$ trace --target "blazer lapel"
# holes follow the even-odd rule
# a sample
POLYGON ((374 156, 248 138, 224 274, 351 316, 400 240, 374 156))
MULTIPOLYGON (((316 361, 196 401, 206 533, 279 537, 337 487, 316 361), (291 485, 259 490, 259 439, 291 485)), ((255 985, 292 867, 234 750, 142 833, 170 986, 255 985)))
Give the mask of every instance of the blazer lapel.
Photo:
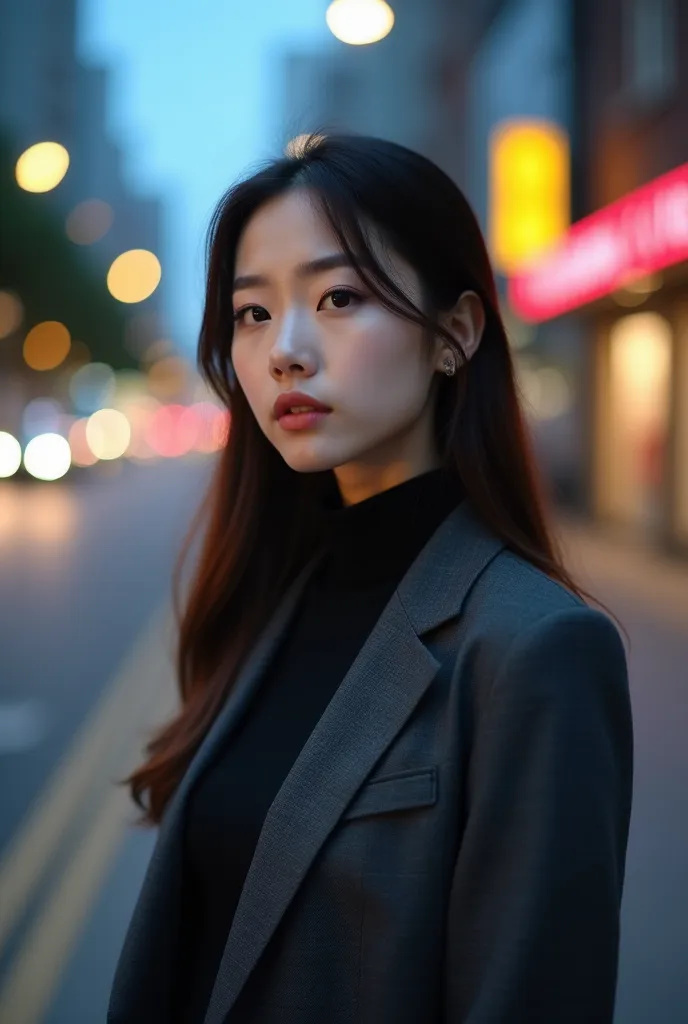
MULTIPOLYGON (((161 822, 156 843, 121 953, 113 986, 108 1020, 127 1020, 138 1012, 140 999, 146 998, 147 1004, 155 1007, 156 1019, 166 1020, 169 1014, 171 993, 170 980, 173 975, 176 940, 180 927, 178 895, 180 891, 183 845, 181 840, 185 802, 194 783, 233 728, 259 684, 265 666, 274 652, 297 607, 299 598, 307 582, 320 560, 319 555, 309 563, 291 585, 238 676, 229 698, 203 741, 168 806, 161 822), (136 1000, 135 1008, 129 1004, 132 999, 136 1000)), ((218 675, 225 671, 221 666, 218 675)))
POLYGON ((161 825, 158 846, 166 841, 168 833, 174 833, 179 824, 181 811, 188 795, 195 782, 214 756, 219 746, 224 742, 249 702, 260 682, 263 674, 297 607, 299 599, 310 577, 320 561, 319 555, 307 565, 290 586, 257 644, 238 676, 229 698, 200 746, 174 796, 171 801, 161 825))
POLYGON ((419 635, 458 613, 475 578, 504 545, 482 528, 465 501, 437 530, 402 581, 292 767, 267 814, 228 937, 204 1024, 223 1024, 317 854, 355 794, 416 707, 441 666, 419 639, 419 635))

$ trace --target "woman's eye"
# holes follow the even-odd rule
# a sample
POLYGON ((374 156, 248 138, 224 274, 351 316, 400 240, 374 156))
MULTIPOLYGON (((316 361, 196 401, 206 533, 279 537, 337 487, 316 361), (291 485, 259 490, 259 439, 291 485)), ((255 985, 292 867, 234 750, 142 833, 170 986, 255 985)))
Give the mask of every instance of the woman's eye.
POLYGON ((343 288, 339 288, 333 290, 324 296, 320 303, 323 303, 328 300, 332 300, 333 306, 338 309, 348 308, 352 302, 360 301, 360 296, 355 292, 351 290, 343 288))
POLYGON ((257 323, 269 318, 269 314, 263 307, 257 306, 246 306, 234 313, 233 319, 236 324, 246 324, 245 314, 250 312, 254 315, 248 323, 257 323))

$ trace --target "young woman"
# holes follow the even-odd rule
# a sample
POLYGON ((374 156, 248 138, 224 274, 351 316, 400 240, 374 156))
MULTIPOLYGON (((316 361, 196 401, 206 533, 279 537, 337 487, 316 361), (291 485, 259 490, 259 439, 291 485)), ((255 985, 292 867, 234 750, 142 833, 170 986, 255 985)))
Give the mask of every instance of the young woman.
POLYGON ((122 1024, 611 1024, 616 985, 620 911, 632 790, 632 725, 624 648, 614 624, 586 602, 556 555, 527 441, 489 259, 476 220, 456 184, 427 159, 390 142, 364 137, 312 137, 300 153, 277 160, 227 192, 211 226, 206 302, 198 355, 205 376, 231 412, 231 428, 206 504, 209 523, 179 630, 180 712, 150 745, 148 759, 129 781, 149 823, 160 825, 157 843, 117 969, 108 1021, 122 1024))

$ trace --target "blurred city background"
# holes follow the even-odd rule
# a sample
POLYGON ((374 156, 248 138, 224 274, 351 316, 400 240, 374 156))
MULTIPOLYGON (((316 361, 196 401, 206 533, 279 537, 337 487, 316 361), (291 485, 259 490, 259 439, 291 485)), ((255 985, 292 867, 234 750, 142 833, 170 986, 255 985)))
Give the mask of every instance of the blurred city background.
POLYGON ((0 1019, 8 1024, 92 1024, 104 1020, 112 973, 154 837, 133 828, 125 792, 111 784, 136 764, 147 730, 175 704, 170 583, 173 561, 231 423, 195 373, 195 348, 202 301, 205 233, 215 202, 240 173, 314 128, 347 129, 392 139, 429 155, 465 189, 488 238, 529 423, 573 571, 620 618, 628 633, 636 738, 635 797, 627 866, 616 1024, 678 1024, 688 1019, 688 672, 688 4, 683 0, 275 0, 0 0, 0 1019))

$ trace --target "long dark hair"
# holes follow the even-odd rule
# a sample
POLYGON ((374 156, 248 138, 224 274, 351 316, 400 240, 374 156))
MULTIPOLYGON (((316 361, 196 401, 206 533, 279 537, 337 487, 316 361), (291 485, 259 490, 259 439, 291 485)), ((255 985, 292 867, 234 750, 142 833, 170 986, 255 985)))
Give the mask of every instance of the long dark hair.
POLYGON ((462 192, 446 174, 423 156, 391 142, 362 136, 313 134, 289 155, 273 161, 230 189, 219 203, 209 229, 207 287, 198 351, 200 372, 231 413, 231 427, 208 493, 185 544, 175 575, 179 633, 177 670, 182 704, 178 715, 148 743, 148 759, 127 780, 147 823, 156 823, 235 682, 239 669, 285 590, 318 545, 318 502, 333 480, 333 473, 300 474, 290 469, 262 433, 232 372, 231 359, 233 328, 232 288, 237 244, 248 221, 264 203, 296 187, 309 190, 362 279, 388 309, 439 336, 455 351, 460 367, 455 377, 442 377, 436 399, 436 442, 444 467, 459 476, 469 499, 484 523, 516 553, 581 597, 588 596, 569 576, 554 543, 519 401, 508 341, 500 315, 495 281, 478 222, 462 192), (468 363, 437 319, 467 290, 474 290, 482 299, 487 321, 478 351, 468 363), (371 224, 417 273, 424 288, 424 309, 415 306, 387 275, 375 257, 368 230, 371 224), (203 523, 204 537, 182 611, 180 593, 181 565, 203 523))

